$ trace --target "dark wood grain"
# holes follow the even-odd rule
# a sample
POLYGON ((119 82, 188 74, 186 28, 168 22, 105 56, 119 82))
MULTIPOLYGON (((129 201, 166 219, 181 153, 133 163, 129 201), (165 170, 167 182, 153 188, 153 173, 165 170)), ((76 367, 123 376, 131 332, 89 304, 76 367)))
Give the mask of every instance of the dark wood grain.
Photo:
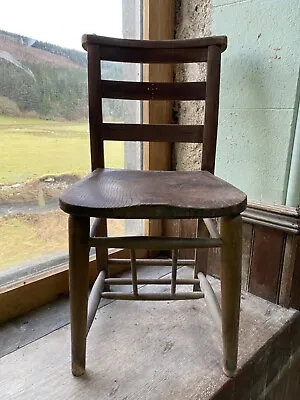
POLYGON ((152 63, 165 64, 193 62, 207 62, 207 49, 203 48, 171 49, 167 48, 163 49, 153 48, 154 49, 146 48, 118 48, 118 49, 111 47, 102 47, 100 53, 101 60, 120 62, 137 63, 152 63))
POLYGON ((206 82, 185 82, 177 83, 155 82, 132 82, 124 81, 102 80, 101 85, 102 97, 105 98, 124 99, 137 100, 204 100, 206 92, 206 82))
POLYGON ((220 47, 221 51, 225 50, 227 46, 227 36, 214 36, 190 39, 176 40, 146 40, 124 39, 114 38, 94 35, 86 34, 82 35, 82 44, 84 49, 87 50, 89 45, 95 44, 101 47, 126 48, 148 49, 177 49, 181 50, 187 48, 206 48, 209 46, 216 45, 220 47))
POLYGON ((71 214, 94 217, 119 218, 151 218, 155 219, 178 218, 205 218, 230 215, 237 215, 246 208, 246 195, 231 185, 206 171, 179 172, 175 171, 136 171, 97 169, 87 177, 74 184, 61 195, 60 202, 61 208, 66 212, 71 214))
MULTIPOLYGON (((178 231, 180 236, 183 237, 196 237, 197 229, 197 220, 195 219, 181 219, 178 231)), ((195 254, 195 250, 191 249, 180 249, 179 254, 180 258, 190 259, 194 259, 195 254)))
MULTIPOLYGON (((198 273, 201 272, 205 275, 207 274, 208 261, 208 257, 209 249, 205 249, 197 248, 195 249, 194 258, 195 262, 194 271, 194 278, 198 277, 198 273)), ((196 236, 199 237, 209 237, 209 233, 207 229, 203 219, 198 219, 197 222, 197 231, 196 236)), ((197 291, 195 290, 200 290, 200 285, 194 285, 193 291, 197 291)))
POLYGON ((291 290, 290 307, 296 308, 296 309, 300 310, 300 236, 297 236, 296 242, 295 256, 294 265, 294 269, 293 280, 291 290))
POLYGON ((102 139, 105 140, 139 141, 166 142, 172 142, 170 143, 178 142, 197 143, 201 143, 203 138, 203 125, 172 125, 171 127, 167 124, 129 124, 109 123, 105 123, 101 125, 102 133, 102 139))
POLYGON ((227 46, 227 37, 214 37, 185 40, 155 41, 147 40, 138 41, 136 40, 126 40, 95 36, 97 35, 84 35, 82 39, 83 46, 87 51, 92 46, 96 46, 100 49, 99 53, 101 60, 105 60, 123 62, 150 63, 171 63, 200 62, 207 61, 207 50, 209 46, 215 46, 219 48, 221 52, 225 50, 227 46))
POLYGON ((207 71, 206 98, 205 108, 204 127, 203 153, 202 156, 202 170, 206 170, 214 174, 215 160, 216 146, 218 122, 219 98, 220 74, 221 52, 219 46, 210 46, 208 50, 207 71))
POLYGON ((79 376, 83 374, 85 369, 87 314, 88 302, 88 277, 89 255, 89 238, 90 222, 89 218, 70 215, 69 220, 69 269, 70 291, 71 326, 72 360, 72 372, 74 376, 79 376))
POLYGON ((296 262, 295 264, 297 253, 297 242, 298 238, 296 235, 288 234, 287 233, 285 243, 284 254, 282 264, 282 269, 279 295, 278 302, 281 305, 288 308, 290 306, 291 294, 295 272, 296 262))
POLYGON ((97 168, 104 168, 104 152, 103 141, 101 137, 102 112, 101 89, 101 76, 100 65, 99 52, 96 46, 90 46, 88 54, 88 81, 89 103, 89 115, 90 137, 91 166, 93 170, 97 168))
MULTIPOLYGON (((96 248, 96 262, 98 274, 99 274, 103 269, 105 273, 105 277, 109 275, 108 262, 108 249, 104 248, 98 248, 100 247, 96 248)), ((107 237, 107 220, 104 218, 95 218, 93 222, 92 229, 91 227, 90 237, 98 236, 107 237)), ((109 291, 109 286, 105 285, 105 291, 109 291)))
POLYGON ((252 262, 249 286, 249 292, 273 302, 276 302, 279 294, 279 290, 281 270, 284 245, 285 234, 275 229, 258 226, 255 226, 252 262))
POLYGON ((208 259, 208 274, 215 277, 220 277, 221 264, 220 259, 220 253, 219 249, 213 248, 209 250, 208 259))
MULTIPOLYGON (((243 232, 242 247, 242 287, 244 290, 248 290, 249 278, 252 249, 253 244, 252 242, 253 226, 249 224, 243 223, 243 227, 242 232, 243 232)), ((220 249, 216 248, 209 249, 208 264, 208 273, 213 276, 218 277, 220 276, 220 249)))

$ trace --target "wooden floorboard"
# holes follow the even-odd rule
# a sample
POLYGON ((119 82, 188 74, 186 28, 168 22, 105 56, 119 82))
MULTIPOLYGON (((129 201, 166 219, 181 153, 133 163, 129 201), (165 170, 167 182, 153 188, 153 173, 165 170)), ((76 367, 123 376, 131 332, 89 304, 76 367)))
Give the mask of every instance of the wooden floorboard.
MULTIPOLYGON (((70 372, 70 329, 67 325, 3 357, 0 361, 0 386, 1 400, 20 399, 24 400, 39 399, 79 399, 158 400, 171 399, 209 399, 227 380, 221 370, 221 345, 220 336, 214 325, 203 300, 171 302, 136 302, 114 301, 99 310, 89 335, 88 342, 87 372, 83 378, 74 378, 70 372)), ((242 303, 239 368, 294 315, 294 310, 287 310, 247 293, 243 293, 242 303)), ((180 278, 192 273, 191 269, 183 268, 177 273, 180 278)), ((214 287, 219 291, 219 281, 211 279, 214 287)), ((142 291, 148 291, 150 287, 144 287, 142 291)), ((160 286, 157 290, 167 290, 160 286)))

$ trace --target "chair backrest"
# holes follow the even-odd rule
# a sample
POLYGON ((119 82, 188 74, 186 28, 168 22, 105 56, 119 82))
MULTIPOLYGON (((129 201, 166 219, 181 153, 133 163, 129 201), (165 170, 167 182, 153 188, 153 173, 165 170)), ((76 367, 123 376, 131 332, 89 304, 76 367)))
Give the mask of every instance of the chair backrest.
POLYGON ((82 39, 83 47, 88 53, 88 73, 89 113, 92 169, 104 167, 104 161, 103 140, 142 141, 185 142, 192 142, 203 143, 202 158, 202 170, 214 172, 218 119, 219 97, 220 67, 221 53, 227 48, 227 40, 226 36, 181 40, 168 40, 160 41, 120 39, 104 37, 93 35, 84 35, 82 39), (144 100, 205 100, 205 108, 204 125, 181 125, 169 124, 163 125, 104 123, 102 116, 102 98, 119 99, 144 100), (169 64, 180 63, 207 62, 206 82, 169 82, 136 82, 101 80, 101 60, 147 64, 156 63, 164 63, 169 64))

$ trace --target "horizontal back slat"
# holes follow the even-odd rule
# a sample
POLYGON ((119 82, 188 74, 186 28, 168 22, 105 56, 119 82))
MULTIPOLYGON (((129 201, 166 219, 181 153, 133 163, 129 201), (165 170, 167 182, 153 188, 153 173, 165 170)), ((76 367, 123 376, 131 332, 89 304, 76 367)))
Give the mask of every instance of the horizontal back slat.
POLYGON ((163 125, 155 124, 128 124, 106 123, 101 124, 101 136, 103 140, 140 141, 167 142, 176 142, 199 143, 203 142, 203 125, 173 125, 167 124, 163 125))
POLYGON ((101 80, 101 93, 104 98, 126 99, 139 100, 204 100, 205 98, 206 82, 193 82, 171 83, 138 82, 117 81, 105 80, 101 80))
POLYGON ((178 48, 172 49, 168 48, 164 49, 150 48, 126 48, 100 47, 99 52, 100 60, 135 63, 159 63, 163 64, 178 63, 182 63, 203 62, 207 61, 207 48, 188 48, 182 49, 178 48))

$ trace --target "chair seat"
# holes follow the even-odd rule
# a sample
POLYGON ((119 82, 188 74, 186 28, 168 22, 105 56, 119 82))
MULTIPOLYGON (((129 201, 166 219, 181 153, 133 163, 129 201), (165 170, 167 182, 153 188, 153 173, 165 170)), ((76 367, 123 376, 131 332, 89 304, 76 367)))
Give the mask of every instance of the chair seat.
POLYGON ((116 218, 162 218, 166 219, 173 218, 202 218, 227 216, 241 213, 246 207, 246 195, 235 187, 206 171, 191 171, 187 172, 167 171, 140 171, 105 169, 97 169, 86 177, 65 190, 60 198, 60 206, 63 211, 70 214, 81 216, 116 218))

